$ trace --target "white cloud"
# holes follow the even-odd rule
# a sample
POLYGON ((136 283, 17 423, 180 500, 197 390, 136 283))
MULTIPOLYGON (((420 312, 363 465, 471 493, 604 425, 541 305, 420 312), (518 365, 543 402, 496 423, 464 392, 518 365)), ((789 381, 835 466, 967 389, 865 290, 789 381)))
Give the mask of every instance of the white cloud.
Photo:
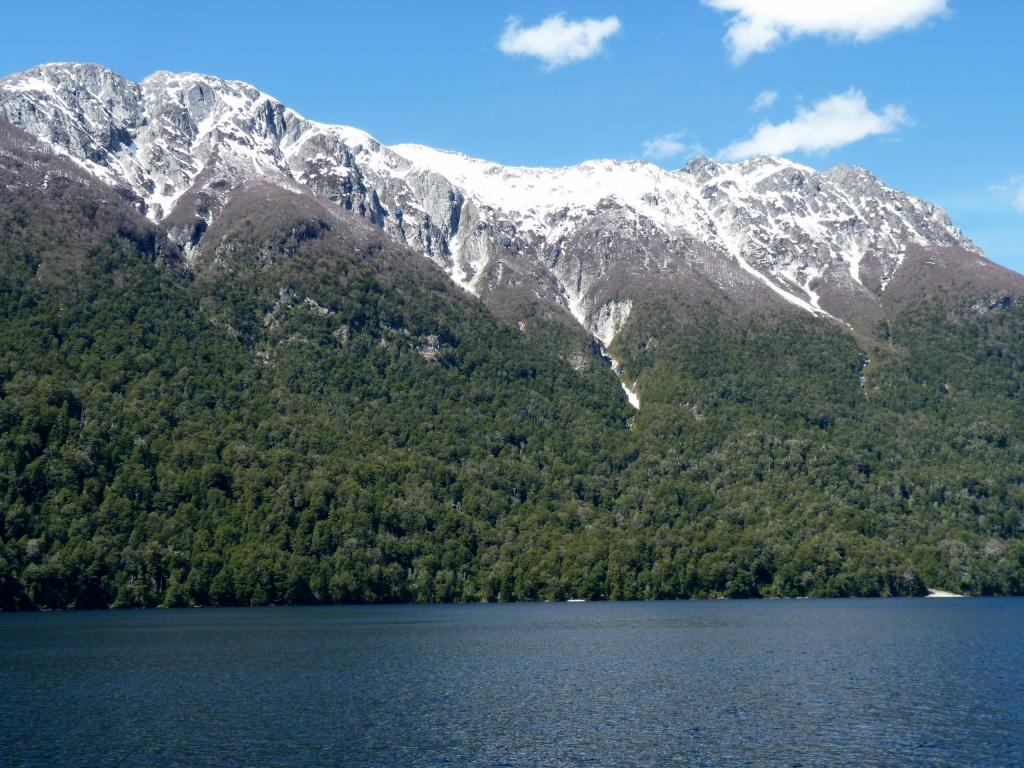
POLYGON ((697 143, 690 143, 685 140, 687 136, 687 131, 679 131, 662 135, 642 142, 643 157, 653 160, 662 161, 685 155, 692 156, 704 152, 703 147, 697 143))
POLYGON ((719 153, 723 160, 732 161, 763 154, 780 155, 796 151, 823 152, 858 141, 870 136, 890 133, 910 121, 903 106, 888 105, 879 112, 872 112, 862 92, 852 89, 845 93, 830 96, 815 104, 811 109, 799 108, 794 118, 779 124, 763 123, 759 125, 750 139, 731 144, 719 153))
POLYGON ((564 15, 558 14, 546 19, 536 26, 522 27, 518 18, 509 18, 498 45, 504 54, 530 56, 542 60, 549 70, 567 64, 592 58, 600 53, 606 40, 621 30, 621 23, 617 17, 611 16, 601 19, 586 18, 581 20, 567 20, 564 15))
POLYGON ((989 187, 990 191, 994 192, 1009 202, 1017 211, 1024 212, 1024 174, 1018 174, 1011 177, 1002 183, 989 187))
POLYGON ((778 91, 766 90, 758 94, 750 107, 750 111, 760 111, 769 108, 777 101, 778 95, 778 91))
POLYGON ((876 39, 894 31, 914 28, 934 17, 948 13, 947 0, 703 0, 704 4, 722 12, 731 13, 726 38, 734 63, 741 64, 752 55, 770 50, 784 40, 806 35, 822 35, 832 38, 864 42, 876 39))
POLYGON ((1024 174, 1017 174, 1000 183, 992 185, 988 187, 989 191, 997 195, 1003 200, 1007 202, 1015 209, 1024 213, 1024 174))

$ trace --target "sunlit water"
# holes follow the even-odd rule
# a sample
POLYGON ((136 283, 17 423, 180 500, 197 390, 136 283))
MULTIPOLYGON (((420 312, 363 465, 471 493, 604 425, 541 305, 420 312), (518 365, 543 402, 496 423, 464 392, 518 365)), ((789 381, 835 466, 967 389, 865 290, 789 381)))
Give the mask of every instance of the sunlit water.
POLYGON ((1003 766, 1024 765, 1024 599, 933 600, 869 600, 231 609, 0 615, 0 765, 87 766, 1003 766))

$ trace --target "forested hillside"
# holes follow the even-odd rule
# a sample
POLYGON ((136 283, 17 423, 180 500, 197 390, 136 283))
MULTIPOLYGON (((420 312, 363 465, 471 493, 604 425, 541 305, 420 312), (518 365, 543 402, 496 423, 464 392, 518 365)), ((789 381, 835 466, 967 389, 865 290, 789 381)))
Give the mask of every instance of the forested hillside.
POLYGON ((639 461, 628 470, 636 496, 662 512, 685 556, 662 566, 671 593, 751 595, 778 594, 870 595, 922 593, 926 586, 978 593, 1020 593, 1023 579, 1024 415, 1022 405, 1024 309, 932 305, 902 313, 892 323, 890 340, 863 346, 841 330, 799 315, 776 322, 705 317, 687 324, 634 323, 618 348, 630 373, 647 370, 644 405, 635 423, 645 445, 639 461))
POLYGON ((1024 582, 1023 309, 1014 303, 926 300, 894 312, 875 340, 856 340, 841 327, 795 311, 765 316, 638 306, 612 347, 628 378, 641 381, 642 410, 628 407, 617 379, 596 353, 581 358, 569 330, 539 321, 527 333, 498 319, 428 262, 357 218, 334 213, 303 195, 260 189, 236 197, 205 237, 200 255, 182 252, 110 190, 81 176, 71 165, 23 146, 4 156, 0 192, 0 606, 4 609, 120 606, 726 596, 919 594, 936 587, 976 593, 1020 593, 1024 582))

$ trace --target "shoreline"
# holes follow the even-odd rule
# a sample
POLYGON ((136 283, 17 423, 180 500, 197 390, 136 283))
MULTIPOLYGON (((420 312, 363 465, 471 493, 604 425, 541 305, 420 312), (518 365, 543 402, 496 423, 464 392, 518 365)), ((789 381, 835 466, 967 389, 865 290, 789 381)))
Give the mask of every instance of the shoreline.
POLYGON ((595 604, 656 603, 683 602, 701 603, 724 602, 826 601, 865 600, 892 601, 936 598, 942 599, 980 597, 1003 598, 1023 598, 1018 594, 1005 594, 977 596, 960 594, 940 589, 931 589, 924 595, 884 596, 861 597, 857 596, 784 596, 733 598, 721 596, 711 597, 669 598, 645 600, 573 599, 551 600, 432 602, 329 603, 302 603, 288 604, 272 603, 253 605, 201 605, 100 607, 78 608, 33 607, 17 610, 0 610, 0 615, 55 613, 71 613, 202 610, 227 610, 261 608, 287 608, 378 607, 418 606, 489 606, 595 604))

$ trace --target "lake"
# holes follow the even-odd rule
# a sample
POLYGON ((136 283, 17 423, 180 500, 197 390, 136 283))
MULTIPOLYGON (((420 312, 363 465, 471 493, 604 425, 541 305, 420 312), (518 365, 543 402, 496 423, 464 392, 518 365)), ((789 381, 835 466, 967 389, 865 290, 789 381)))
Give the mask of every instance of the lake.
POLYGON ((17 766, 1024 766, 1024 599, 994 599, 815 600, 167 610, 0 615, 0 765, 17 766))

